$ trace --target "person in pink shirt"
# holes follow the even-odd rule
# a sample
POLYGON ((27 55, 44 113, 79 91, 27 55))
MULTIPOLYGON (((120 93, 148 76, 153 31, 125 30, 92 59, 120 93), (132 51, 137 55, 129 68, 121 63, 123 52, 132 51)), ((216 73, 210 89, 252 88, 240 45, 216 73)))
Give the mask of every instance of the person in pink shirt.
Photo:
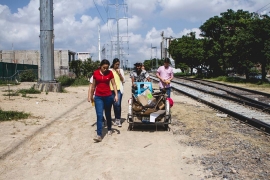
POLYGON ((160 90, 165 89, 167 94, 168 98, 170 98, 171 88, 171 83, 170 83, 173 78, 174 78, 173 74, 173 70, 171 66, 170 68, 170 60, 169 58, 165 58, 164 61, 164 65, 159 67, 157 71, 156 76, 160 79, 159 84, 159 86, 160 90))

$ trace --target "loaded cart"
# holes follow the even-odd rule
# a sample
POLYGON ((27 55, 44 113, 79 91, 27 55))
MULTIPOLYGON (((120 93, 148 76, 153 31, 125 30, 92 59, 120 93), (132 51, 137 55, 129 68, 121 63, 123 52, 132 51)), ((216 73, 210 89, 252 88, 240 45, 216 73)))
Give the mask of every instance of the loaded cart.
POLYGON ((166 91, 160 91, 154 92, 154 90, 152 87, 152 83, 150 82, 136 82, 136 88, 132 88, 132 97, 129 99, 128 104, 129 105, 128 110, 127 121, 129 124, 129 130, 133 130, 134 124, 155 124, 157 129, 157 125, 160 124, 167 130, 168 130, 168 126, 171 122, 170 105, 169 100, 168 102, 166 91))

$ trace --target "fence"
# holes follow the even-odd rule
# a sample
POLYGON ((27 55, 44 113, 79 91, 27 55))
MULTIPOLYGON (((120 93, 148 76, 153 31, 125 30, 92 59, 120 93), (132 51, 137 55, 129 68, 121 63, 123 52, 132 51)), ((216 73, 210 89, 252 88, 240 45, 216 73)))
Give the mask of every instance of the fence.
POLYGON ((11 81, 19 81, 19 75, 23 72, 28 70, 32 70, 36 77, 37 80, 38 78, 38 65, 21 64, 9 63, 4 62, 0 62, 0 80, 11 81))

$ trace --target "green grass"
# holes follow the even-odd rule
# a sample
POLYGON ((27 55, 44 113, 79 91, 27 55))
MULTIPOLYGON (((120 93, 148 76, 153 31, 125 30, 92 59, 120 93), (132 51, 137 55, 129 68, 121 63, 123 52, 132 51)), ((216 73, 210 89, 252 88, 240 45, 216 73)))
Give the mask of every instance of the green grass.
POLYGON ((18 90, 19 93, 24 94, 39 94, 42 92, 39 90, 34 89, 34 87, 32 87, 28 89, 22 89, 18 90))
POLYGON ((177 77, 183 77, 187 76, 190 77, 192 75, 189 73, 177 72, 179 73, 174 73, 174 76, 177 77))
POLYGON ((208 80, 219 81, 231 83, 247 84, 247 83, 251 84, 258 85, 266 87, 270 87, 270 84, 268 80, 263 81, 258 79, 249 79, 249 80, 237 77, 230 77, 224 76, 220 76, 215 78, 211 78, 208 80))
POLYGON ((220 81, 234 83, 247 83, 247 80, 242 78, 236 77, 218 76, 220 77, 210 78, 210 80, 220 81))
POLYGON ((8 94, 3 94, 3 96, 19 96, 19 94, 16 90, 16 92, 11 92, 8 94))
POLYGON ((58 81, 59 82, 60 82, 62 86, 82 86, 89 85, 89 83, 88 79, 83 77, 81 78, 77 78, 73 79, 67 76, 61 76, 57 79, 58 81))
POLYGON ((7 86, 7 84, 15 85, 19 85, 21 83, 17 83, 14 81, 8 81, 0 80, 0 86, 7 86))
POLYGON ((0 109, 0 121, 8 121, 21 119, 25 119, 29 117, 30 115, 31 114, 22 112, 14 111, 4 111, 0 109))

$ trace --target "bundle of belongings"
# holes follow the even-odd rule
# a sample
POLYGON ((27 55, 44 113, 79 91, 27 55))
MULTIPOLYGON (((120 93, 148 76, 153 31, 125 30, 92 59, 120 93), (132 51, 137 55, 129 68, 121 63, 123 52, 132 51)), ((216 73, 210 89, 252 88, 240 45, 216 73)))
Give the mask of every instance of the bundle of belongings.
POLYGON ((132 107, 135 114, 140 115, 150 115, 150 114, 159 110, 164 110, 165 108, 166 92, 160 91, 162 92, 156 92, 152 93, 149 89, 146 89, 145 91, 140 94, 137 95, 137 98, 133 93, 133 107, 132 107))

